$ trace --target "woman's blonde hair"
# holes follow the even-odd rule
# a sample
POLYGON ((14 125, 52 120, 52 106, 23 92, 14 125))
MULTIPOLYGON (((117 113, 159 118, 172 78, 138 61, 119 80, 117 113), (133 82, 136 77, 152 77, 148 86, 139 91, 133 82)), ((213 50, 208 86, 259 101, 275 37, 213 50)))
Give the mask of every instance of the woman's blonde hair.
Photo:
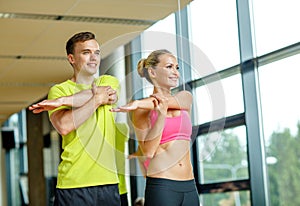
POLYGON ((151 67, 155 69, 155 67, 160 61, 159 62, 159 57, 164 54, 169 54, 173 55, 171 52, 165 49, 159 49, 161 50, 156 50, 149 54, 150 55, 146 58, 143 58, 138 62, 137 67, 138 74, 142 77, 145 77, 151 84, 152 82, 152 81, 150 77, 147 69, 151 67))

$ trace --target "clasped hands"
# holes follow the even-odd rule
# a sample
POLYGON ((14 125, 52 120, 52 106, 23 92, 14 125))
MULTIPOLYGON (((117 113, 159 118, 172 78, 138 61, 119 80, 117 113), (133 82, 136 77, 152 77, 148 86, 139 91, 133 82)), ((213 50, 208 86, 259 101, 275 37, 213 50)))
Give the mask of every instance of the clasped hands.
POLYGON ((95 102, 100 105, 103 105, 112 104, 116 103, 118 99, 117 94, 117 92, 109 86, 96 86, 93 82, 91 90, 84 90, 80 92, 73 95, 60 97, 55 99, 49 100, 44 100, 35 104, 31 105, 28 109, 32 111, 32 112, 36 114, 40 113, 44 111, 47 111, 55 109, 61 106, 77 107, 81 107, 82 106, 88 101, 92 98, 94 98, 95 102))
POLYGON ((155 93, 155 94, 150 95, 150 97, 145 99, 137 100, 132 101, 125 105, 115 108, 110 109, 110 111, 115 112, 128 112, 133 111, 137 109, 147 109, 151 110, 154 109, 161 113, 165 115, 167 114, 168 104, 168 98, 159 93, 155 93))

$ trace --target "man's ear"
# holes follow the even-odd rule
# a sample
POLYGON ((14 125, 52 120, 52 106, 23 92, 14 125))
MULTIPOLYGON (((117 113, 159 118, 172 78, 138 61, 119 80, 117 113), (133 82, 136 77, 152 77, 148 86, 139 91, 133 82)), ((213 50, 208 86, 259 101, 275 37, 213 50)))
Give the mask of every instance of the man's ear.
POLYGON ((73 54, 68 54, 67 58, 68 58, 69 63, 72 64, 74 63, 74 58, 73 54))

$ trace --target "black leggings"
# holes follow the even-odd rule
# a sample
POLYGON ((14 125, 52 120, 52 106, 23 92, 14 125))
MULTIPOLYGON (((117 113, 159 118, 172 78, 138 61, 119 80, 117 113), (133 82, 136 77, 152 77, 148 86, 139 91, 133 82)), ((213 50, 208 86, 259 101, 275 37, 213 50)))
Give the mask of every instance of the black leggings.
POLYGON ((119 193, 118 186, 117 184, 110 184, 112 185, 107 185, 87 187, 80 188, 64 189, 56 189, 56 195, 55 199, 54 206, 99 206, 97 205, 106 206, 120 206, 120 197, 119 193))
POLYGON ((145 200, 145 206, 200 206, 198 193, 196 187, 194 180, 183 181, 179 181, 160 178, 155 178, 147 177, 146 181, 145 200))

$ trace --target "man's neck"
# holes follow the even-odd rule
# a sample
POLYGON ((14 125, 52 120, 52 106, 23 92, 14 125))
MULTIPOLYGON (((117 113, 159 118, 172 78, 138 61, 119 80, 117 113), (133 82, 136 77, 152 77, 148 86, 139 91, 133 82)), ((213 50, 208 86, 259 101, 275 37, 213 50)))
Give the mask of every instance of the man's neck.
POLYGON ((87 77, 73 76, 71 79, 71 81, 76 82, 78 84, 84 84, 89 85, 93 83, 95 79, 95 77, 93 76, 87 77))

